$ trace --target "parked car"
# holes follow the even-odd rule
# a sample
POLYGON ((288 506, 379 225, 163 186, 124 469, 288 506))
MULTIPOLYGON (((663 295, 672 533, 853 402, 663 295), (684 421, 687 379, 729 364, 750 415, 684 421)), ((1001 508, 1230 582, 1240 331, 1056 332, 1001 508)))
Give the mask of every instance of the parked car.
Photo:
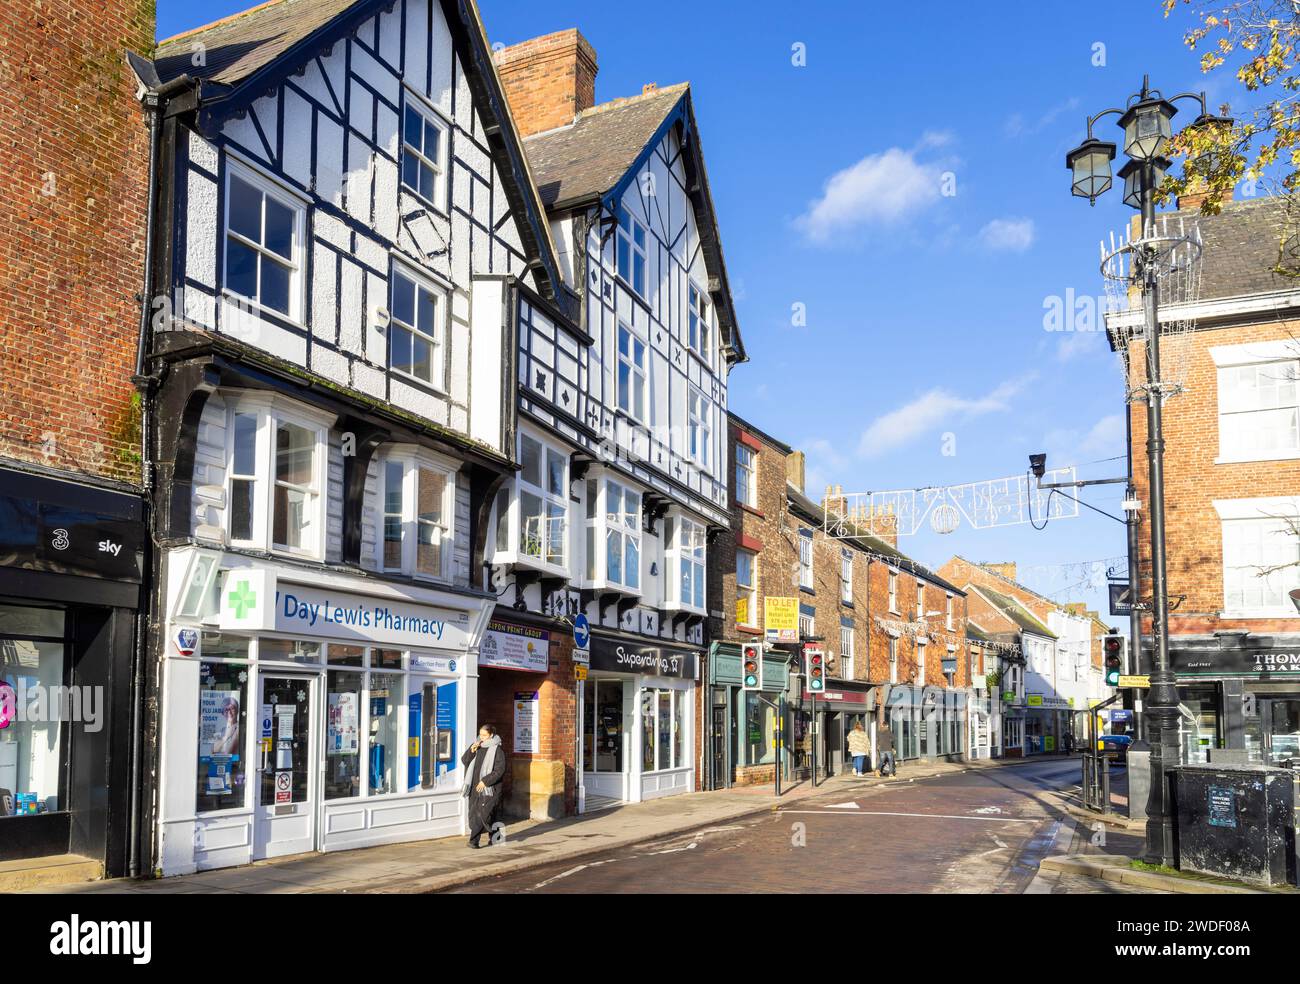
POLYGON ((1126 764, 1128 750, 1133 740, 1131 735, 1104 735, 1098 741, 1098 748, 1108 760, 1126 764))

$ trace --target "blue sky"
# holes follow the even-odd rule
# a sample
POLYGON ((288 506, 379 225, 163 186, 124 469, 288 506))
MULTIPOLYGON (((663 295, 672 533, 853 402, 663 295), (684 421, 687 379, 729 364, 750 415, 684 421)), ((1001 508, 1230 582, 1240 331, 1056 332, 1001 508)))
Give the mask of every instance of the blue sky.
MULTIPOLYGON (((1123 395, 1118 365, 1100 335, 1044 331, 1046 298, 1101 294, 1097 244, 1133 214, 1112 191, 1093 208, 1070 196, 1064 153, 1082 139, 1086 114, 1123 103, 1147 72, 1165 94, 1208 87, 1214 104, 1236 95, 1230 83, 1205 78, 1181 42, 1182 14, 1166 21, 1157 0, 1097 0, 1085 5, 1007 0, 977 8, 950 0, 936 4, 661 2, 635 5, 526 0, 479 0, 491 41, 508 44, 577 25, 598 51, 597 101, 633 94, 645 83, 690 81, 749 362, 732 372, 730 398, 733 410, 808 454, 810 494, 833 482, 849 491, 888 490, 971 482, 1023 473, 1028 453, 1047 450, 1052 465, 1079 464, 1089 478, 1122 474, 1124 446, 1123 395), (793 64, 799 44, 806 64, 793 64)), ((1019 561, 1025 582, 1064 599, 1104 605, 1103 591, 1071 587, 1086 574, 1053 566, 1123 556, 1124 527, 1086 511, 1081 518, 1054 522, 1041 534, 1026 527, 920 535, 899 545, 923 562, 939 565, 955 552, 977 561, 1019 561)), ((250 6, 229 0, 160 0, 159 38, 250 6)), ((1087 492, 1087 501, 1118 514, 1118 490, 1087 492)))

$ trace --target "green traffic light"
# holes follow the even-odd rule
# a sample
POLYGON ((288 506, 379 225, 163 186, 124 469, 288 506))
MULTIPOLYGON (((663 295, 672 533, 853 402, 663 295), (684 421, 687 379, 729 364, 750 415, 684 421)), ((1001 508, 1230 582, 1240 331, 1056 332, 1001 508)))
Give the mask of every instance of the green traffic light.
POLYGON ((1118 687, 1119 683, 1120 675, 1119 671, 1112 671, 1107 673, 1106 680, 1107 685, 1113 687, 1118 687))

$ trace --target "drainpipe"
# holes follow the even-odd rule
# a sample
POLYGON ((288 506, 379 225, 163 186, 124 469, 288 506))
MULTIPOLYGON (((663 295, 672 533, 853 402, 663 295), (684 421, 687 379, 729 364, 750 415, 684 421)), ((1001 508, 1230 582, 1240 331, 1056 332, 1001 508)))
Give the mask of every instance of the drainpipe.
POLYGON ((142 583, 145 588, 144 606, 137 615, 131 704, 128 876, 134 878, 140 877, 141 855, 143 741, 145 710, 145 678, 149 649, 150 612, 158 593, 151 586, 154 579, 154 469, 152 457, 152 424, 154 401, 159 379, 153 372, 146 373, 148 353, 152 346, 151 319, 155 286, 154 270, 157 215, 158 160, 160 156, 162 107, 170 96, 193 85, 193 80, 185 74, 164 85, 160 83, 152 64, 128 51, 128 63, 142 83, 140 98, 147 118, 148 136, 148 173, 144 267, 142 285, 135 371, 131 379, 141 397, 141 473, 144 530, 142 583))

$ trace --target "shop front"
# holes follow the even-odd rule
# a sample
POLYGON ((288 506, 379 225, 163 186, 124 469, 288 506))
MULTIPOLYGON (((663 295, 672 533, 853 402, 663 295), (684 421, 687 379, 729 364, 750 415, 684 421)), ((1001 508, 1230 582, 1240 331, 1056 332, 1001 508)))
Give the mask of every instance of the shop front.
POLYGON ((937 759, 958 760, 966 756, 967 692, 931 686, 892 685, 886 700, 886 724, 891 729, 897 757, 901 761, 912 759, 932 760, 937 759))
POLYGON ((1025 750, 1028 755, 1053 754, 1064 752, 1064 737, 1071 732, 1071 701, 1063 698, 1031 693, 1027 695, 1024 722, 1024 734, 1025 750))
MULTIPOLYGON (((811 729, 811 738, 816 741, 817 768, 819 776, 831 776, 839 774, 852 767, 847 747, 849 734, 859 722, 871 735, 876 703, 876 688, 868 684, 837 680, 814 698, 805 691, 799 709, 816 722, 816 727, 811 729)), ((872 765, 877 762, 873 740, 872 765)))
POLYGON ((477 653, 492 602, 475 595, 252 560, 248 557, 191 547, 171 552, 167 557, 168 609, 162 687, 160 866, 167 875, 313 851, 330 851, 460 834, 464 829, 459 757, 476 723, 477 653))
POLYGON ((1300 769, 1300 636, 1258 636, 1242 633, 1201 640, 1172 639, 1171 658, 1178 679, 1180 702, 1187 710, 1181 721, 1186 761, 1202 761, 1212 749, 1238 750, 1247 763, 1300 769))
POLYGON ((768 649, 764 655, 761 691, 744 691, 741 685, 741 652, 739 644, 713 643, 708 662, 711 699, 705 746, 706 790, 772 783, 775 778, 780 701, 789 687, 788 652, 768 649))
POLYGON ((0 702, 0 862, 71 855, 83 856, 109 877, 128 874, 132 731, 132 674, 141 601, 143 533, 141 500, 136 496, 0 468, 0 702))
POLYGON ((581 694, 582 774, 582 801, 586 812, 619 802, 635 802, 692 791, 695 787, 695 707, 700 651, 632 636, 592 631, 590 643, 590 666, 587 680, 578 685, 581 694))

